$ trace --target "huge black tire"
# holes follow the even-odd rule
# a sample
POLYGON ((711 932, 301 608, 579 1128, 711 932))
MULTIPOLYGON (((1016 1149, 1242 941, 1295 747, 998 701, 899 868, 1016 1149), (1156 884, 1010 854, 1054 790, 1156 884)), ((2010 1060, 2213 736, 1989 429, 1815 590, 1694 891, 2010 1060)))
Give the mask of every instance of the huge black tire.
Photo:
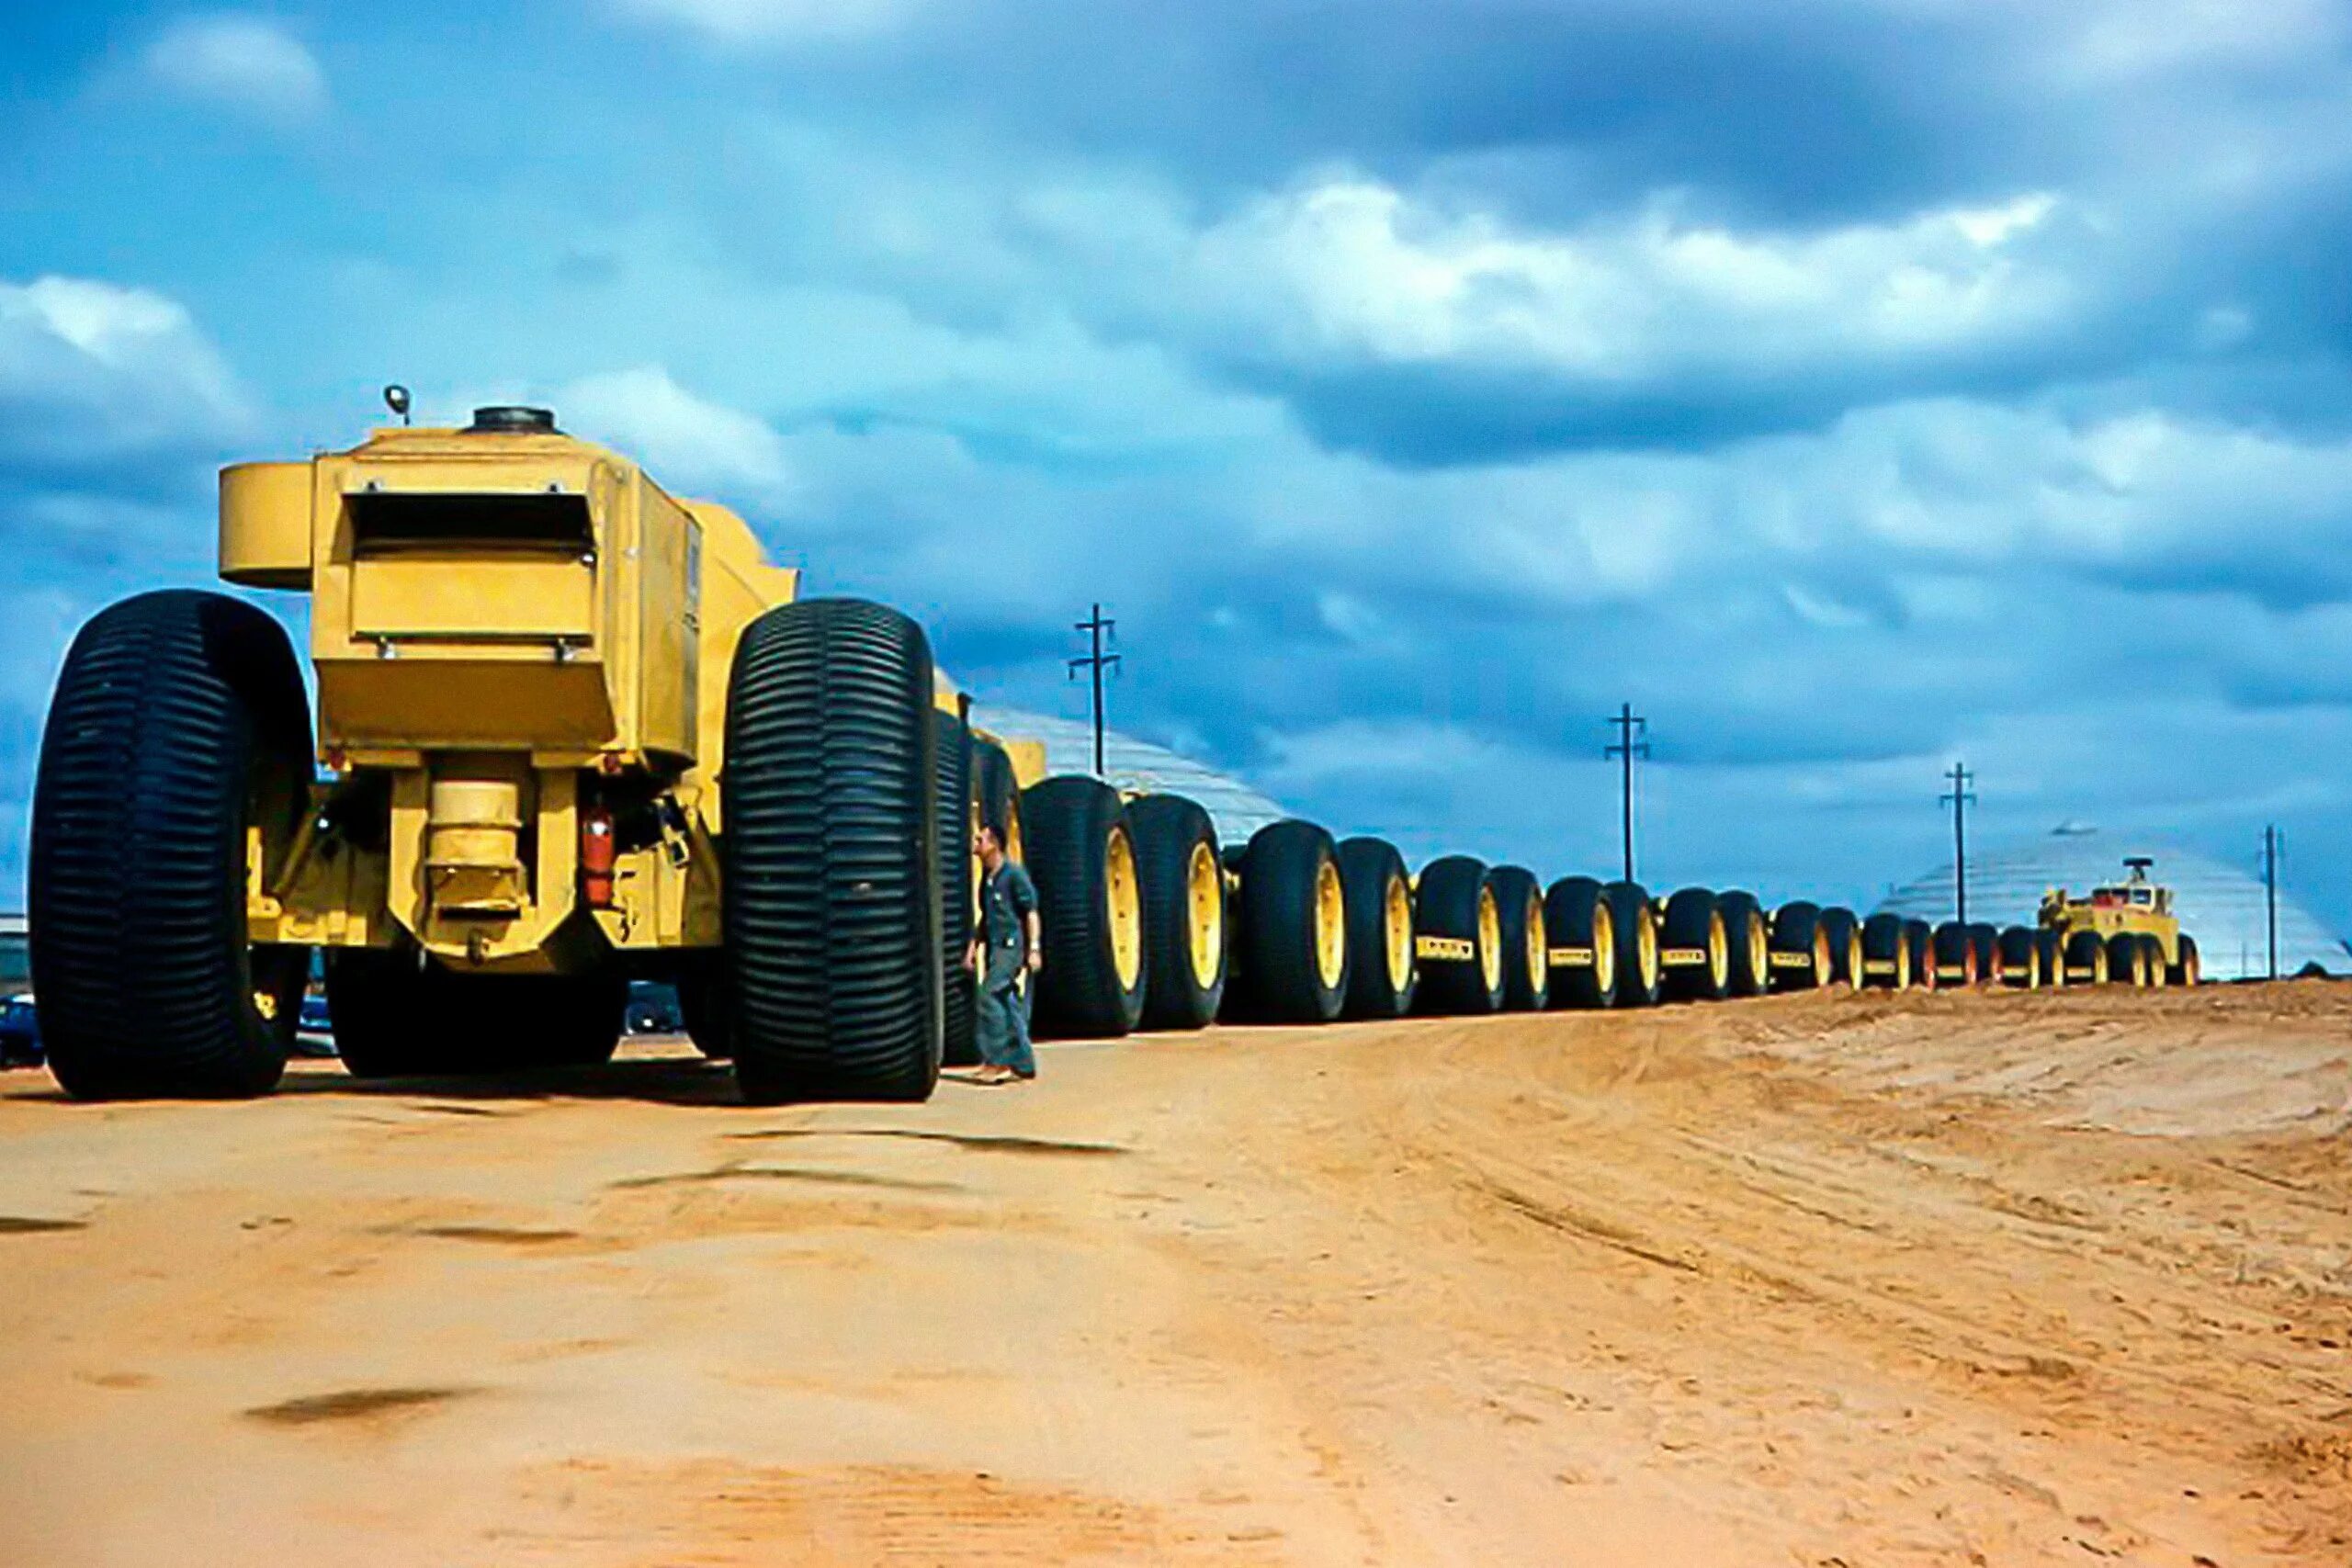
POLYGON ((1717 908, 1724 920, 1730 958, 1728 995, 1744 998, 1761 996, 1769 989, 1770 974, 1770 919, 1753 894, 1735 889, 1717 895, 1717 908))
POLYGON ((282 1076, 308 975, 307 949, 249 944, 246 921, 247 828, 260 828, 273 874, 308 810, 311 762, 308 704, 290 645, 279 625, 256 608, 217 593, 172 590, 138 596, 104 610, 83 628, 67 653, 45 728, 34 791, 29 869, 30 964, 48 1061, 60 1084, 75 1098, 253 1096, 269 1091, 282 1076))
POLYGON ((1339 842, 1337 852, 1347 913, 1350 981, 1342 1016, 1353 1019, 1394 1019, 1406 1015, 1412 1007, 1418 975, 1414 951, 1414 903, 1409 874, 1399 852, 1388 841, 1360 836, 1339 842))
POLYGON ((2063 988, 2068 981, 2063 942, 2057 931, 2047 928, 2036 928, 2033 931, 2037 959, 2041 966, 2041 984, 2048 988, 2063 988))
POLYGON ((2000 985, 2003 978, 1998 929, 1988 923, 1975 921, 1965 928, 1974 956, 1977 982, 1987 985, 2000 985))
POLYGON ((2069 985, 2105 985, 2109 983, 2109 950, 2105 942, 2096 931, 2085 930, 2068 932, 2064 948, 2065 982, 2069 985))
POLYGON ((1796 901, 1781 906, 1774 914, 1771 935, 1772 988, 1776 991, 1806 990, 1827 985, 1833 973, 1834 960, 1818 906, 1805 901, 1796 901))
POLYGON ((1903 918, 1889 912, 1870 916, 1861 926, 1862 961, 1860 984, 1873 988, 1900 991, 1908 989, 1913 983, 1910 953, 1903 918))
POLYGON ((1928 921, 1915 918, 1903 920, 1902 926, 1904 940, 1909 960, 1912 984, 1922 988, 1933 990, 1939 984, 1934 948, 1933 929, 1928 921))
POLYGON ((1126 810, 1134 837, 1139 875, 1147 983, 1142 1024, 1152 1029, 1195 1030, 1216 1019, 1227 984, 1228 953, 1224 876, 1215 826, 1205 810, 1189 798, 1154 794, 1129 802, 1126 810))
POLYGON ((976 817, 972 747, 967 725, 955 714, 935 714, 934 768, 943 961, 943 1065, 966 1066, 977 1065, 977 977, 966 963, 975 919, 974 861, 970 842, 976 817))
POLYGON ((1108 784, 1086 775, 1065 775, 1046 780, 1023 793, 1020 803, 1029 872, 1038 891, 1045 962, 1035 982, 1035 1021, 1039 1034, 1069 1038, 1116 1038, 1131 1032, 1140 1021, 1147 992, 1148 965, 1143 935, 1143 898, 1133 830, 1118 793, 1108 784))
POLYGON ((973 760, 973 785, 980 821, 995 829, 1009 858, 1026 866, 1022 818, 1022 794, 1009 753, 998 742, 983 738, 975 738, 973 760))
POLYGON ((1860 938, 1860 923, 1853 910, 1834 905, 1821 910, 1820 921, 1828 942, 1831 960, 1829 981, 1860 988, 1862 952, 1860 938))
POLYGON ((1703 888, 1686 888, 1674 893, 1667 901, 1660 937, 1663 994, 1676 999, 1720 1000, 1730 993, 1732 962, 1729 937, 1716 896, 1703 888))
POLYGON ((2168 976, 2168 966, 2160 940, 2152 933, 2143 933, 2140 938, 2144 969, 2144 987, 2153 989, 2164 989, 2168 976))
POLYGON ((1416 1005, 1424 1012, 1483 1015, 1499 1011, 1504 1004, 1505 980, 1500 915, 1485 864, 1470 856, 1447 856, 1429 863, 1421 873, 1416 895, 1416 951, 1420 976, 1416 1005))
POLYGON ((1977 951, 1967 927, 1948 920, 1933 928, 1932 940, 1936 983, 1939 988, 1959 988, 1975 985, 1980 976, 1977 951))
POLYGON ((1589 1009, 1607 1009, 1616 1005, 1617 939, 1613 914, 1600 883, 1591 877, 1573 876, 1557 880, 1548 890, 1545 902, 1545 924, 1549 950, 1551 995, 1555 1005, 1589 1009))
POLYGON ((405 944, 389 949, 332 949, 325 956, 325 978, 338 1055, 352 1076, 362 1078, 504 1074, 599 1065, 610 1059, 623 1030, 628 980, 617 965, 607 963, 577 974, 514 976, 452 971, 405 944))
POLYGON ((1336 846, 1328 831, 1311 823, 1286 818, 1262 827, 1251 837, 1239 862, 1235 940, 1238 952, 1235 982, 1241 991, 1238 1015, 1264 1021, 1315 1023, 1336 1021, 1346 999, 1351 970, 1346 903, 1336 846))
POLYGON ((702 1055, 714 1060, 731 1060, 733 1051, 723 953, 716 949, 688 953, 677 968, 675 981, 682 1027, 702 1055))
POLYGON ((1615 1007, 1655 1007, 1660 999, 1663 976, 1656 910, 1645 889, 1638 884, 1620 881, 1608 884, 1602 892, 1611 909, 1616 939, 1617 965, 1615 1007))
POLYGON ((2177 987, 2195 987, 2202 983, 2201 957, 2194 939, 2183 932, 2177 939, 2177 960, 2169 967, 2168 983, 2177 987))
POLYGON ((2044 983, 2036 931, 2029 928, 2012 926, 1998 932, 1997 942, 2001 983, 2011 988, 2038 989, 2044 983))
POLYGON ((2109 937, 2106 943, 2108 958, 2108 983, 2140 989, 2147 985, 2146 953, 2137 932, 2119 932, 2109 937))
POLYGON ((755 618, 741 635, 733 659, 725 729, 723 920, 737 1076, 746 1098, 756 1102, 815 1100, 922 1100, 933 1091, 943 1052, 944 982, 933 659, 922 629, 900 613, 858 600, 814 599, 778 606, 755 618))
POLYGON ((1540 1011, 1549 1005, 1550 979, 1544 890, 1532 873, 1515 865, 1494 867, 1488 875, 1501 927, 1505 1010, 1516 1011, 1540 1011))

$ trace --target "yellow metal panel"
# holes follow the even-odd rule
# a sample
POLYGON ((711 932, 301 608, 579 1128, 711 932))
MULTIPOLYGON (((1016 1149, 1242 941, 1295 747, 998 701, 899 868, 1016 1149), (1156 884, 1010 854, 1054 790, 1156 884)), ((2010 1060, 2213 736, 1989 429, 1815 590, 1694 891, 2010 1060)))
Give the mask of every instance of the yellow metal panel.
POLYGON ((574 560, 415 555, 357 561, 352 572, 350 626, 360 637, 510 639, 566 637, 585 643, 594 633, 594 570, 574 560))
POLYGON ((307 589, 311 580, 311 464, 307 462, 245 463, 222 468, 220 478, 220 576, 242 586, 279 589, 307 589))
POLYGON ((702 527, 693 517, 641 475, 636 485, 634 565, 639 610, 637 632, 641 670, 639 744, 648 750, 665 752, 689 763, 696 758, 699 728, 699 580, 702 570, 702 527))

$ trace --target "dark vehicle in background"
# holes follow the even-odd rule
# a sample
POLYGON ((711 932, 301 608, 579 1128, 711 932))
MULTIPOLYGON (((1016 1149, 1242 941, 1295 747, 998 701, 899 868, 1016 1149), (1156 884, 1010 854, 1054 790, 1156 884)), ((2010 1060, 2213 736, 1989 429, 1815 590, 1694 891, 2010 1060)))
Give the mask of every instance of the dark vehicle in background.
POLYGON ((639 979, 630 981, 625 1017, 627 1032, 631 1034, 665 1033, 681 1033, 684 1027, 676 989, 664 982, 639 979))
POLYGON ((44 1057, 33 999, 29 994, 16 996, 0 1002, 0 1068, 41 1065, 44 1057))
POLYGON ((333 1026, 325 996, 316 991, 309 991, 303 997, 300 1004, 294 1049, 295 1054, 313 1057, 331 1057, 337 1055, 334 1041, 333 1026))

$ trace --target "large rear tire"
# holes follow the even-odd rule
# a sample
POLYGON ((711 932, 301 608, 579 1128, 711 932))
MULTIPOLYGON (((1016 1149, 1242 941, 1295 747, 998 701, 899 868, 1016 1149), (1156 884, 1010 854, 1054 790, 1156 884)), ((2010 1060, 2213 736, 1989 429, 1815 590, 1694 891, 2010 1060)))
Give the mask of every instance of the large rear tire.
POLYGON ((774 607, 750 623, 735 649, 729 695, 724 773, 725 868, 722 917, 738 1082, 754 1102, 815 1100, 922 1100, 933 1091, 943 1052, 944 982, 933 659, 922 629, 899 612, 857 600, 815 599, 774 607))
POLYGON ((1425 1012, 1485 1015, 1499 1011, 1504 1005, 1505 972, 1500 914, 1485 863, 1468 856, 1448 856, 1430 863, 1421 873, 1415 900, 1417 959, 1420 976, 1416 1004, 1425 1012))
POLYGON ((39 1021, 52 1073, 70 1095, 85 1099, 155 1096, 231 1098, 267 1093, 282 1076, 309 971, 307 949, 250 944, 246 923, 247 832, 259 829, 266 875, 273 874, 308 810, 311 763, 307 701, 287 634, 261 610, 217 593, 172 590, 138 596, 104 610, 83 628, 67 653, 45 728, 34 793, 28 879, 31 964, 39 1021))
POLYGON ((1590 877, 1572 876, 1557 880, 1546 893, 1545 924, 1549 951, 1551 993, 1556 1004, 1587 1009, 1609 1009, 1616 999, 1617 942, 1613 914, 1600 883, 1590 877))
POLYGON ((1830 950, 1829 981, 1860 989, 1861 984, 1863 953, 1860 938, 1860 922, 1851 909, 1834 906, 1822 909, 1820 919, 1830 950))
POLYGON ((1022 819, 1022 795, 1010 756, 1001 744, 984 738, 975 738, 972 763, 973 784, 979 820, 996 830, 1008 857, 1015 863, 1027 866, 1022 819))
POLYGON ((1645 889, 1638 884, 1620 881, 1609 884, 1602 891, 1611 908, 1617 939, 1616 1007, 1655 1007, 1660 999, 1663 972, 1659 960, 1661 951, 1656 909, 1645 889))
POLYGON ((2145 950, 2137 932, 2119 932, 2107 939, 2108 979, 2109 984, 2143 989, 2147 984, 2145 950))
POLYGON ((2042 985, 2047 988, 2063 988, 2067 982, 2066 968, 2064 953, 2064 945, 2056 930, 2037 927, 2032 932, 2042 985))
POLYGON ((1964 928, 1974 956, 1976 981, 1982 984, 1997 987, 2003 980, 1998 929, 1988 923, 1977 922, 1964 928))
POLYGON ((2068 985, 2108 985, 2110 981, 2108 946, 2096 931, 2085 930, 2070 932, 2066 937, 2064 947, 2065 980, 2068 985))
POLYGON ((1084 1038, 1116 1038, 1131 1032, 1141 1020, 1148 982, 1140 876, 1132 829, 1117 791, 1091 776, 1066 775, 1046 780, 1023 793, 1019 810, 1026 837, 1027 866, 1039 894, 1044 963, 1035 983, 1035 1023, 1040 1034, 1084 1038))
POLYGON ((1515 1011, 1541 1011, 1549 1004, 1549 960, 1543 888, 1532 873, 1515 865, 1496 866, 1488 874, 1501 928, 1505 1009, 1515 1011))
POLYGON ((1956 988, 1974 986, 1979 977, 1977 949, 1970 934, 1970 928, 1949 920, 1934 928, 1932 941, 1936 983, 1939 988, 1956 988))
POLYGON ((1926 920, 1915 918, 1903 920, 1902 926, 1904 942, 1909 959, 1913 986, 1932 991, 1938 987, 1933 940, 1933 929, 1926 920))
POLYGON ((1214 824, 1204 809, 1188 798, 1155 794, 1128 802, 1126 811, 1135 840, 1140 882, 1147 987, 1141 1023, 1151 1029, 1197 1030, 1216 1019, 1227 984, 1227 953, 1224 874, 1214 824))
POLYGON ((1781 906, 1774 914, 1771 937, 1771 958, 1774 991, 1814 990, 1829 983, 1834 960, 1819 907, 1807 901, 1796 901, 1781 906))
POLYGON ((935 717, 935 775, 943 960, 943 1065, 977 1065, 977 977, 965 962, 972 937, 975 914, 975 885, 971 837, 976 818, 971 738, 964 722, 956 715, 938 713, 935 717))
POLYGON ((1997 942, 2001 983, 2011 988, 2032 990, 2040 988, 2043 982, 2037 932, 2030 928, 2010 927, 1999 931, 1997 942))
POLYGON ((1348 919, 1348 943, 1351 955, 1350 984, 1342 1016, 1357 1019, 1396 1019, 1411 1010, 1417 981, 1414 944, 1414 899, 1408 873, 1400 853, 1385 840, 1360 836, 1339 842, 1337 851, 1348 919))
POLYGON ((1742 998, 1762 996, 1769 990, 1770 973, 1770 919, 1754 895, 1736 889, 1717 896, 1717 907, 1724 919, 1731 962, 1728 994, 1742 998))
POLYGON ((2194 987, 2202 983, 2200 953, 2193 938, 2184 933, 2177 938, 2178 960, 2170 967, 2169 982, 2177 987, 2194 987))
POLYGON ((1729 995, 1732 960, 1730 940, 1716 896, 1702 888, 1684 888, 1668 897, 1661 933, 1662 988, 1667 996, 1679 999, 1719 1000, 1729 995))
POLYGON ((1899 915, 1882 913, 1870 916, 1861 925, 1862 962, 1860 984, 1871 987, 1899 992, 1909 988, 1913 982, 1909 946, 1904 920, 1899 915))
POLYGON ((1246 1016, 1278 1022, 1317 1023, 1336 1021, 1346 998, 1351 974, 1346 901, 1335 844, 1327 830, 1306 821, 1285 819, 1263 826, 1251 837, 1239 863, 1237 939, 1242 952, 1238 975, 1246 995, 1246 1016))

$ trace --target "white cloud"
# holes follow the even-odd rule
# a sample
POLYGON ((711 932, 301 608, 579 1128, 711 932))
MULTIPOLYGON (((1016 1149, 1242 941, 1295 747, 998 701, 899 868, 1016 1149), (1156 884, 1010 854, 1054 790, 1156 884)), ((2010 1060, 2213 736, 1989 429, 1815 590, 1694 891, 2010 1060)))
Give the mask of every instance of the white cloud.
POLYGON ((316 58, 303 43, 278 26, 259 17, 230 13, 187 17, 173 23, 153 40, 143 57, 149 76, 180 96, 287 124, 313 118, 325 109, 329 96, 326 77, 316 58))
POLYGON ((2034 191, 1995 205, 1936 209, 1893 225, 1855 225, 1804 233, 1747 232, 1681 220, 1669 199, 1568 232, 1521 232, 1484 211, 1442 212, 1393 187, 1362 176, 1330 175, 1284 194, 1264 197, 1201 237, 1200 262, 1233 298, 1276 291, 1275 326, 1295 348, 1360 355, 1385 361, 1536 368, 1611 382, 1705 368, 1742 372, 1849 358, 1891 359, 2027 342, 2064 317, 2076 291, 2034 246, 2060 209, 2056 197, 2034 191))
POLYGON ((153 291, 85 279, 45 276, 23 286, 0 281, 0 452, 21 461, 70 462, 213 442, 245 428, 250 407, 227 367, 180 304, 153 291))
POLYGON ((663 367, 647 366, 584 378, 560 390, 555 406, 566 427, 608 445, 642 462, 664 484, 685 494, 724 491, 773 498, 790 487, 783 441, 775 430, 757 417, 701 398, 681 387, 663 367))
POLYGON ((616 0, 623 9, 645 18, 681 25, 727 43, 777 45, 855 38, 892 30, 917 9, 918 0, 616 0))

